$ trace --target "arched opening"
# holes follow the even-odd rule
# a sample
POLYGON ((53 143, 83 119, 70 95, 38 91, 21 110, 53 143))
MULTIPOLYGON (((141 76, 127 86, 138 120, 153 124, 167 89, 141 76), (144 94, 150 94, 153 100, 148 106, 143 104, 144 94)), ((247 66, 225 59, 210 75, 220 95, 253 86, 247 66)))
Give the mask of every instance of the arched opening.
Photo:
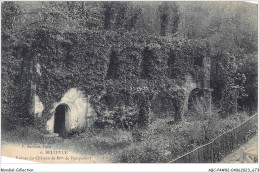
POLYGON ((151 50, 147 47, 146 47, 143 52, 143 57, 141 65, 142 70, 141 75, 142 78, 145 79, 150 78, 155 74, 154 70, 157 69, 153 66, 158 66, 158 62, 156 62, 157 58, 152 51, 153 50, 151 50))
POLYGON ((204 105, 203 106, 204 102, 203 103, 204 99, 204 94, 202 89, 196 88, 192 90, 189 97, 188 102, 188 110, 195 110, 199 108, 202 108, 204 105))
POLYGON ((119 64, 118 60, 119 61, 115 51, 112 50, 112 51, 109 58, 110 62, 109 60, 108 68, 106 76, 106 79, 118 79, 119 75, 119 64))
POLYGON ((66 104, 62 104, 62 105, 57 106, 55 110, 54 127, 54 133, 58 133, 60 137, 65 138, 66 138, 68 133, 69 127, 70 108, 66 104))
POLYGON ((201 68, 202 66, 203 68, 203 59, 204 57, 199 56, 195 56, 194 59, 194 65, 195 65, 201 68))

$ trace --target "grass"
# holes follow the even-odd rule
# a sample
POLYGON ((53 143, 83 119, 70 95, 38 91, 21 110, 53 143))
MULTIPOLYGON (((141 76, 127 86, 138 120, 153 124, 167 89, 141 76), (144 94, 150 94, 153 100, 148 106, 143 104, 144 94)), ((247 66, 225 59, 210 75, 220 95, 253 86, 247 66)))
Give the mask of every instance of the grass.
POLYGON ((46 139, 41 132, 33 128, 25 127, 15 129, 11 131, 3 131, 1 140, 18 143, 46 143, 55 145, 65 149, 83 154, 94 155, 106 155, 109 159, 110 162, 123 163, 164 163, 193 149, 196 147, 208 142, 213 138, 231 129, 245 121, 249 117, 245 112, 236 114, 224 119, 219 117, 214 110, 211 116, 203 117, 187 113, 183 118, 183 122, 176 124, 170 124, 172 118, 170 117, 162 119, 158 118, 153 121, 146 130, 141 131, 137 129, 130 131, 109 128, 100 130, 96 129, 86 129, 82 134, 76 134, 65 140, 61 139, 50 138, 46 139), (138 140, 135 136, 139 136, 138 140))
POLYGON ((117 155, 115 162, 121 162, 140 163, 144 162, 153 163, 167 162, 172 159, 177 157, 187 152, 192 150, 197 147, 208 142, 212 139, 225 132, 235 127, 245 121, 249 117, 245 112, 236 114, 224 119, 220 118, 217 114, 212 114, 212 116, 204 118, 198 117, 184 117, 183 123, 170 125, 171 118, 162 119, 158 119, 151 124, 150 125, 147 131, 143 133, 143 140, 128 147, 123 151, 117 155))
POLYGON ((131 132, 118 129, 106 129, 98 130, 92 129, 88 130, 78 136, 74 136, 69 140, 74 141, 77 143, 77 148, 75 148, 76 151, 82 153, 90 153, 90 149, 91 150, 91 154, 99 154, 108 153, 111 151, 124 148, 131 144, 133 142, 133 138, 132 137, 131 132))
POLYGON ((59 138, 45 138, 43 133, 37 129, 32 127, 15 127, 14 129, 10 130, 6 130, 2 129, 2 131, 1 135, 2 139, 0 140, 11 143, 26 144, 33 144, 37 143, 44 144, 55 144, 63 142, 63 139, 59 138))

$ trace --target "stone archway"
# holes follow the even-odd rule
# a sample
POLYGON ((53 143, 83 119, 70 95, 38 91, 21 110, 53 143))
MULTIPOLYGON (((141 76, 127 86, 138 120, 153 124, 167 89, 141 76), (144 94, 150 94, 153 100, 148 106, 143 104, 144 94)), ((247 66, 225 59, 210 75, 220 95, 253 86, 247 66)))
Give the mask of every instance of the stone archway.
POLYGON ((46 122, 46 129, 51 133, 57 133, 55 132, 54 132, 55 120, 56 109, 61 105, 66 105, 68 109, 67 108, 68 112, 66 113, 65 120, 65 125, 67 132, 69 132, 74 129, 79 128, 88 127, 92 126, 96 117, 97 116, 95 111, 89 102, 91 96, 87 96, 80 90, 76 88, 71 88, 65 93, 59 102, 53 103, 53 109, 49 111, 52 115, 50 119, 46 122))
MULTIPOLYGON (((196 88, 194 89, 190 92, 190 94, 188 100, 188 110, 192 110, 195 109, 196 106, 199 106, 198 104, 202 104, 202 103, 204 100, 204 93, 202 89, 196 88)), ((200 105, 201 106, 203 105, 200 105)))
POLYGON ((211 116, 211 95, 212 89, 208 88, 202 88, 204 89, 198 88, 194 88, 190 93, 188 101, 188 109, 186 109, 192 112, 197 111, 198 111, 202 113, 203 112, 209 116, 211 116))
POLYGON ((55 110, 54 123, 54 133, 56 133, 60 136, 64 138, 66 138, 69 130, 70 118, 70 110, 69 106, 65 104, 60 104, 62 105, 58 105, 55 110))

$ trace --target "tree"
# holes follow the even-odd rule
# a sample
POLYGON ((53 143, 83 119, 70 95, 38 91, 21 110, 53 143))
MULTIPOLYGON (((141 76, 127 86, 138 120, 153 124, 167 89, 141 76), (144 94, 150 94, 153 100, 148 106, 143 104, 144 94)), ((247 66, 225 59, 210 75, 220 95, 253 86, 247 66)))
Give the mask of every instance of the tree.
POLYGON ((173 9, 172 7, 173 12, 172 23, 172 27, 171 25, 172 29, 171 31, 173 35, 174 34, 178 31, 178 26, 180 22, 179 7, 175 4, 177 3, 173 3, 173 9))
POLYGON ((244 97, 245 96, 244 85, 246 79, 244 74, 239 73, 237 69, 236 60, 236 58, 232 55, 230 56, 227 52, 222 56, 222 60, 219 64, 221 69, 220 74, 222 77, 223 83, 223 87, 219 90, 221 90, 221 102, 220 100, 221 106, 222 116, 225 117, 229 115, 229 114, 236 113, 237 111, 238 105, 237 101, 240 97, 244 97))
POLYGON ((169 31, 173 34, 175 34, 177 31, 179 23, 179 10, 177 4, 174 2, 162 2, 158 9, 158 13, 160 21, 161 29, 161 36, 165 36, 169 31), (169 29, 170 27, 172 29, 169 29))
POLYGON ((254 115, 252 114, 257 111, 257 105, 258 97, 257 99, 258 87, 258 82, 257 75, 258 77, 257 66, 258 57, 257 53, 252 53, 254 54, 249 54, 245 56, 244 57, 244 58, 238 61, 238 71, 240 74, 244 74, 246 77, 246 85, 244 85, 245 93, 249 96, 245 97, 242 97, 238 99, 238 104, 240 108, 240 109, 249 111, 250 115, 254 115))
POLYGON ((14 2, 4 2, 2 5, 2 69, 2 84, 1 82, 2 90, 2 116, 3 128, 12 128, 17 125, 22 124, 28 124, 32 123, 31 118, 29 114, 29 100, 30 93, 29 86, 30 74, 28 73, 30 69, 30 59, 25 57, 27 52, 25 45, 19 45, 19 37, 17 38, 18 33, 16 27, 17 23, 21 20, 21 10, 18 5, 14 2))
POLYGON ((115 8, 114 7, 114 2, 105 2, 103 3, 104 13, 104 29, 111 29, 113 21, 112 21, 114 17, 115 8))
POLYGON ((124 30, 131 31, 135 26, 137 21, 142 13, 142 8, 138 5, 136 5, 131 2, 105 2, 103 3, 104 13, 104 28, 107 29, 120 30, 124 30))
POLYGON ((129 31, 133 30, 133 29, 136 25, 137 22, 141 15, 143 11, 143 8, 138 5, 133 5, 132 2, 129 6, 129 11, 127 17, 128 15, 127 22, 127 28, 125 28, 129 31))
POLYGON ((119 2, 113 2, 115 3, 116 11, 116 17, 115 26, 117 29, 121 28, 125 29, 127 26, 127 12, 129 4, 129 2, 121 2, 117 1, 119 2))

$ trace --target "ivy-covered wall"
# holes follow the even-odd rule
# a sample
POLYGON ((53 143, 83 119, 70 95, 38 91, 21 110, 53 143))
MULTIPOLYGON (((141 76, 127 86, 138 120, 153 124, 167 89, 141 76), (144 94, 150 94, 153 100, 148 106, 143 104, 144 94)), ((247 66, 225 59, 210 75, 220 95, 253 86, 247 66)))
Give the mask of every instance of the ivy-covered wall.
POLYGON ((66 92, 75 87, 89 97, 89 102, 97 114, 99 119, 106 117, 116 123, 119 115, 123 119, 127 119, 132 125, 137 123, 143 121, 144 117, 153 115, 159 117, 168 116, 172 116, 174 120, 181 120, 183 112, 184 102, 187 96, 187 91, 185 87, 187 82, 187 75, 192 77, 196 84, 200 87, 203 80, 203 58, 208 56, 209 48, 203 42, 188 40, 177 38, 151 37, 139 35, 138 33, 117 33, 110 31, 86 31, 83 33, 57 33, 43 28, 35 35, 37 42, 32 43, 30 49, 36 64, 40 66, 41 73, 34 73, 33 79, 36 84, 36 93, 44 106, 42 114, 42 119, 46 122, 54 115, 50 112, 54 109, 54 103, 59 102, 66 92))

